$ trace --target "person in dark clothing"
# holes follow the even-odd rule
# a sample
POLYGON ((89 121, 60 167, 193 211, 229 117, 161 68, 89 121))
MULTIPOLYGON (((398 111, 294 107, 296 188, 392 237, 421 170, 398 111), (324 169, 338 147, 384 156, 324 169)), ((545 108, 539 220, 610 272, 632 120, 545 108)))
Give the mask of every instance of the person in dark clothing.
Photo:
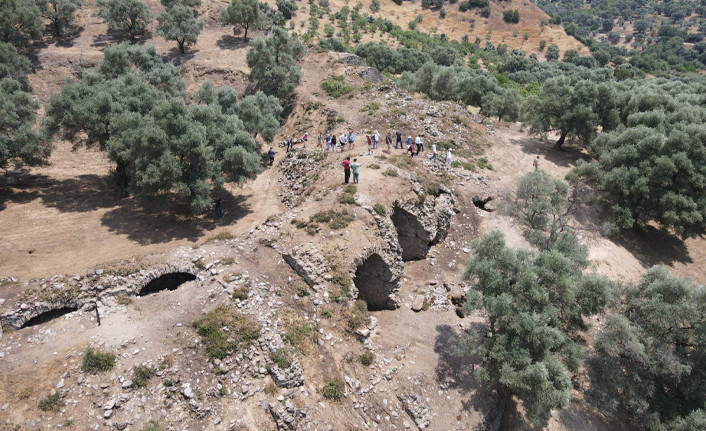
POLYGON ((401 149, 402 147, 402 133, 399 129, 396 133, 396 136, 395 149, 398 149, 398 143, 401 149))
POLYGON ((271 147, 268 152, 269 159, 269 163, 271 167, 272 166, 274 161, 275 153, 275 152, 272 147, 271 147))
POLYGON ((216 218, 218 219, 222 217, 222 211, 221 200, 220 198, 216 198, 215 201, 215 206, 216 218))
POLYGON ((344 168, 344 183, 348 185, 350 177, 351 171, 351 167, 350 156, 348 156, 342 163, 342 164, 344 168))

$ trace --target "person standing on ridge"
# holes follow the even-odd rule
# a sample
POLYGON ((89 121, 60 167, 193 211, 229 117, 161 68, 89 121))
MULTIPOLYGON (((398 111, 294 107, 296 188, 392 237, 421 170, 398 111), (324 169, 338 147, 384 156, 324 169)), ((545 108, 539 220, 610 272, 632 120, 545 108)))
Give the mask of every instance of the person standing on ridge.
POLYGON ((351 170, 350 172, 351 163, 350 160, 350 156, 348 156, 342 163, 344 170, 344 184, 348 184, 349 182, 351 170))
POLYGON ((274 161, 275 156, 275 152, 271 146, 268 152, 269 160, 269 165, 272 166, 274 161))
POLYGON ((360 165, 357 161, 357 158, 355 158, 354 157, 352 165, 351 163, 351 168, 353 175, 353 184, 358 184, 359 182, 359 173, 360 165))
POLYGON ((391 150, 392 139, 391 132, 388 132, 386 136, 386 139, 387 153, 390 154, 391 150))
POLYGON ((538 154, 535 159, 533 161, 533 166, 535 171, 538 170, 538 166, 540 157, 538 154))
POLYGON ((395 149, 398 149, 398 143, 401 149, 402 147, 402 132, 399 130, 397 130, 396 133, 396 138, 395 149))

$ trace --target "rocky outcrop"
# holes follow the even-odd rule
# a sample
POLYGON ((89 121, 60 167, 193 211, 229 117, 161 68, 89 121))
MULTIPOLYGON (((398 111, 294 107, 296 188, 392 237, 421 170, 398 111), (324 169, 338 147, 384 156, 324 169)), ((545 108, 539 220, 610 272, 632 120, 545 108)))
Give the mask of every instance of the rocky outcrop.
POLYGON ((279 196, 284 204, 289 208, 297 206, 310 187, 311 178, 322 166, 321 161, 328 156, 326 152, 309 152, 305 149, 301 148, 297 148, 288 152, 286 157, 279 162, 279 166, 281 173, 279 180, 281 184, 281 189, 279 196))
POLYGON ((300 429, 300 426, 303 422, 306 416, 306 411, 298 408, 288 399, 281 403, 269 403, 269 410, 276 424, 278 430, 290 430, 292 431, 300 429))
POLYGON ((434 199, 426 198, 426 193, 418 185, 418 194, 425 197, 422 203, 418 201, 396 201, 393 206, 391 218, 397 232, 398 240, 401 250, 402 259, 406 261, 425 258, 431 246, 437 244, 446 238, 454 212, 455 198, 445 186, 441 185, 439 196, 434 199))
POLYGON ((402 393, 397 395, 405 410, 413 420, 419 429, 424 429, 428 427, 431 421, 432 417, 430 409, 424 402, 422 397, 414 393, 407 394, 402 393))
POLYGON ((282 253, 282 256, 285 261, 310 287, 316 291, 320 291, 323 287, 328 271, 328 266, 325 259, 321 256, 317 248, 313 246, 309 248, 294 247, 291 251, 282 253))

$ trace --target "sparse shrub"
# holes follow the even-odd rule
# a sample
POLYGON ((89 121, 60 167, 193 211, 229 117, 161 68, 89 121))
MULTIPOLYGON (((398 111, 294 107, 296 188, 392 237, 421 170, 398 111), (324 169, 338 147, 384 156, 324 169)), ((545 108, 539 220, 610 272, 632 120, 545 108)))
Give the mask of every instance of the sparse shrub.
POLYGON ((115 355, 109 352, 103 351, 89 346, 85 349, 82 364, 82 370, 87 373, 94 374, 96 373, 111 370, 115 363, 115 355))
POLYGON ((310 295, 310 293, 309 289, 307 285, 303 283, 298 283, 295 287, 295 292, 297 296, 301 297, 305 297, 310 295))
POLYGON ((344 209, 335 213, 335 217, 333 219, 329 224, 330 228, 335 230, 344 228, 348 226, 355 218, 353 214, 344 209))
POLYGON ((199 259, 193 263, 194 267, 202 271, 206 269, 206 265, 204 261, 201 259, 199 259))
POLYGON ((373 207, 373 210, 378 214, 382 216, 385 216, 386 214, 386 209, 384 205, 380 203, 376 203, 373 207))
POLYGON ((374 359, 374 356, 372 352, 369 351, 362 354, 359 356, 359 360, 362 365, 367 366, 371 365, 374 359))
POLYGON ((278 349, 270 353, 270 358, 280 369, 284 369, 289 368, 292 364, 292 360, 291 353, 284 349, 278 349))
POLYGON ((227 231, 222 231, 208 238, 204 241, 204 244, 218 240, 223 241, 231 239, 235 238, 234 237, 234 236, 231 232, 227 231))
POLYGON ((151 420, 140 430, 143 431, 161 431, 163 430, 159 423, 153 420, 151 420))
POLYGON ((140 365, 133 367, 133 371, 132 388, 141 388, 146 386, 148 382, 155 374, 155 370, 147 366, 140 365))
POLYGON ((367 308, 367 304, 362 300, 356 300, 351 309, 348 313, 348 328, 350 331, 354 331, 359 328, 368 325, 370 321, 370 315, 367 308))
POLYGON ((398 176, 398 172, 396 169, 392 168, 389 168, 383 172, 383 175, 391 177, 396 177, 398 176))
POLYGON ((57 392, 53 394, 49 395, 42 399, 38 403, 38 408, 43 411, 51 411, 57 414, 64 405, 64 404, 61 400, 60 396, 57 392))
POLYGON ((119 305, 124 305, 124 306, 132 304, 133 301, 132 298, 127 295, 123 294, 122 294, 115 296, 115 302, 119 305))
POLYGON ((493 166, 488 162, 487 158, 479 158, 477 162, 479 168, 484 169, 493 170, 493 166))
POLYGON ((32 388, 30 387, 25 387, 19 392, 18 397, 19 400, 23 400, 27 399, 31 396, 32 392, 32 388))
POLYGON ((427 185, 426 184, 425 191, 426 193, 431 196, 437 197, 439 196, 441 192, 441 188, 439 183, 434 182, 427 185))
POLYGON ((379 169, 382 167, 379 164, 375 163, 372 164, 367 167, 370 169, 379 169))
POLYGON ((345 83, 343 75, 336 75, 326 80, 321 83, 321 87, 329 96, 334 98, 338 98, 353 91, 353 87, 350 85, 345 83))
POLYGON ((340 380, 337 379, 330 382, 323 388, 322 393, 325 398, 334 401, 339 401, 343 398, 344 392, 344 383, 340 380))
POLYGON ((230 298, 236 299, 240 299, 238 300, 245 301, 250 295, 250 288, 249 290, 247 286, 239 286, 234 289, 233 288, 233 293, 230 298))
POLYGON ((246 346, 259 337, 261 329, 259 325, 249 317, 237 312, 231 304, 219 306, 204 314, 201 319, 195 321, 194 326, 201 337, 208 357, 212 360, 224 358, 241 347, 246 346))
POLYGON ((315 324, 307 321, 293 322, 286 330, 283 340, 298 350, 301 351, 305 349, 307 345, 311 345, 318 342, 318 331, 315 324))
POLYGON ((322 311, 321 316, 326 319, 330 319, 332 317, 332 313, 330 309, 326 308, 325 307, 322 311))
POLYGON ((235 262, 234 258, 230 257, 226 257, 226 258, 221 259, 220 263, 226 266, 229 265, 233 264, 235 262))

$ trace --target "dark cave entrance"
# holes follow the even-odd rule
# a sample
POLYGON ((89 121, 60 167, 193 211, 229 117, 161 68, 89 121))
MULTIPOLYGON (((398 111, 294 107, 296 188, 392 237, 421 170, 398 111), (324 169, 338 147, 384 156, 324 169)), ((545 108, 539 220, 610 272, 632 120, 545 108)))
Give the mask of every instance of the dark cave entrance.
POLYGON ((390 269, 379 254, 372 254, 356 268, 354 283, 358 291, 358 298, 366 302, 370 311, 376 311, 395 308, 390 303, 389 293, 393 284, 391 281, 392 273, 390 269))
POLYGON ((424 258, 429 250, 430 243, 428 239, 428 235, 423 226, 419 221, 417 217, 399 206, 395 206, 391 215, 391 219, 398 233, 398 240, 402 250, 402 257, 403 261, 419 260, 424 258))
POLYGON ((190 273, 182 272, 171 272, 173 273, 168 273, 156 278, 145 285, 138 294, 138 296, 144 296, 165 290, 169 290, 172 291, 177 289, 182 284, 196 279, 196 276, 190 273))

